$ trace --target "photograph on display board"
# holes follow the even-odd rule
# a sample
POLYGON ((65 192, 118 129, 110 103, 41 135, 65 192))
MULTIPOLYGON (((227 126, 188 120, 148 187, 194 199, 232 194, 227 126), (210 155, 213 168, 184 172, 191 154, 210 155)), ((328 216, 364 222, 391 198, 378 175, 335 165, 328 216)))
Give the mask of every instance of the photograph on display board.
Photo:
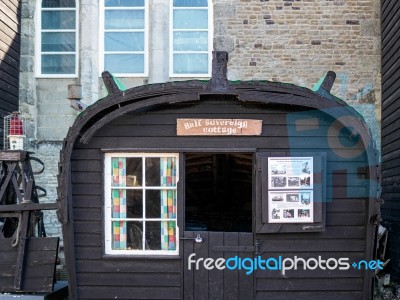
POLYGON ((269 223, 313 223, 313 218, 313 157, 270 157, 268 160, 268 199, 269 223))
POLYGON ((268 160, 269 170, 268 174, 269 182, 269 189, 280 189, 285 188, 303 189, 312 188, 313 161, 313 157, 269 157, 268 160))
POLYGON ((269 216, 269 223, 309 223, 313 222, 313 214, 312 195, 312 191, 294 191, 290 190, 289 192, 277 191, 269 191, 268 194, 269 204, 268 202, 269 216))

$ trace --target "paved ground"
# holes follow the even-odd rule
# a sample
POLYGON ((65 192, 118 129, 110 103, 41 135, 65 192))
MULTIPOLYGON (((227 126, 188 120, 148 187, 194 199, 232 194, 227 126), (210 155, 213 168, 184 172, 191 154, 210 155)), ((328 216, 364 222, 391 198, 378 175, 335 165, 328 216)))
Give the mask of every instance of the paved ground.
POLYGON ((400 282, 396 283, 397 282, 392 282, 389 286, 378 289, 378 287, 375 291, 375 295, 374 300, 400 300, 400 282))

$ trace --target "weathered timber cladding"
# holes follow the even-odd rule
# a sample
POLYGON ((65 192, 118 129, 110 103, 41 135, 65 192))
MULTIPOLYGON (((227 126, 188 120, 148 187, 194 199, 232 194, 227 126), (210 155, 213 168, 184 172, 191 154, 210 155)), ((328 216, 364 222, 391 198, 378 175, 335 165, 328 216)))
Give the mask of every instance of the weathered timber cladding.
POLYGON ((20 52, 20 0, 0 0, 0 72, 0 130, 1 134, 0 139, 0 147, 3 148, 3 117, 9 114, 10 112, 18 110, 18 98, 19 74, 20 52))
MULTIPOLYGON (((27 292, 52 292, 55 278, 55 266, 57 258, 58 245, 59 239, 57 238, 27 238, 27 249, 25 259, 24 257, 25 262, 23 266, 22 281, 23 283, 20 290, 27 292)), ((12 247, 13 239, 0 238, 0 292, 15 292, 17 291, 14 285, 15 281, 16 266, 18 251, 18 247, 12 247)))
POLYGON ((400 3, 396 1, 383 0, 382 3, 382 107, 382 196, 384 203, 382 210, 383 223, 389 230, 388 250, 391 261, 391 273, 394 278, 400 278, 400 250, 398 246, 400 242, 400 188, 398 184, 400 177, 400 105, 399 96, 400 98, 400 62, 399 57, 400 45, 399 47, 400 35, 399 29, 400 23, 400 3))
MULTIPOLYGON (((350 262, 374 258, 374 245, 378 175, 373 142, 362 118, 344 103, 325 92, 326 99, 316 93, 292 85, 261 82, 227 84, 229 88, 223 92, 210 90, 204 83, 194 81, 144 86, 121 92, 105 77, 110 95, 84 111, 78 118, 65 140, 61 157, 59 181, 60 220, 63 224, 70 292, 73 299, 304 299, 371 299, 373 272, 351 268, 347 270, 290 270, 284 276, 278 271, 257 270, 250 275, 237 271, 188 271, 188 255, 195 252, 198 257, 251 257, 259 255, 264 258, 278 256, 311 258, 315 257, 334 258, 348 257, 350 262), (261 189, 260 172, 255 161, 253 180, 253 232, 201 232, 207 243, 199 245, 185 240, 179 244, 179 256, 164 257, 104 255, 104 151, 131 152, 175 152, 183 154, 191 152, 241 152, 257 154, 263 152, 278 156, 300 153, 323 153, 326 161, 323 173, 325 212, 324 231, 287 233, 279 230, 273 233, 258 232, 256 228, 261 189), (228 119, 262 119, 262 132, 260 136, 176 136, 177 118, 228 119), (352 135, 345 129, 350 126, 355 130, 352 135)), ((178 226, 184 228, 182 213, 185 202, 183 193, 178 193, 178 226)), ((184 237, 189 237, 193 233, 187 231, 184 237)))

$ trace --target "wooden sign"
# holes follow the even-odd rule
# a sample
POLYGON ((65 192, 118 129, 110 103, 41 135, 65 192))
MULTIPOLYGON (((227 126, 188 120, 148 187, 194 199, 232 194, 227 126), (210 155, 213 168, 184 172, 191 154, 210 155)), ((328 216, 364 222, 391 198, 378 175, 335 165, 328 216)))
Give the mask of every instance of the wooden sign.
POLYGON ((180 136, 254 136, 261 135, 262 129, 262 120, 242 119, 177 119, 177 135, 180 136))
POLYGON ((11 150, 7 151, 0 151, 0 161, 21 161, 25 159, 26 157, 26 151, 20 151, 11 150))

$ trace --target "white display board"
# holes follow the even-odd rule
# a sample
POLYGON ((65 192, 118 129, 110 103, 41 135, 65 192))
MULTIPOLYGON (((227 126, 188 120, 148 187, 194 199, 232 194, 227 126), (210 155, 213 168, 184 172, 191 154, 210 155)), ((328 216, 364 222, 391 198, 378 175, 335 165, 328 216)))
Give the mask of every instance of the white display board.
POLYGON ((313 223, 313 200, 313 157, 268 157, 268 217, 269 223, 313 223))

